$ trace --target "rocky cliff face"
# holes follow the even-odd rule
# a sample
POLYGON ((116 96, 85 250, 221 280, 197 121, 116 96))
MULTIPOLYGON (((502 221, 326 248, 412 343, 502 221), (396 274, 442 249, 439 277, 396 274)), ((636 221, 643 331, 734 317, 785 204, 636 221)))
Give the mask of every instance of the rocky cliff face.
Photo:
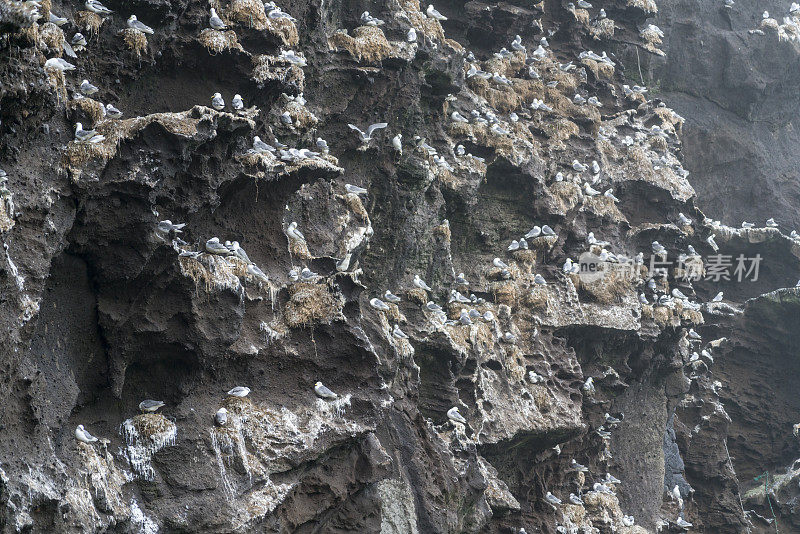
MULTIPOLYGON (((649 0, 596 5, 446 2, 429 9, 413 0, 363 4, 310 0, 277 6, 256 0, 203 3, 141 1, 87 6, 0 0, 0 166, 8 174, 1 193, 2 377, 0 384, 0 525, 8 532, 220 532, 543 533, 680 531, 767 532, 773 509, 783 530, 797 529, 793 378, 797 303, 797 277, 800 242, 778 228, 732 229, 703 216, 718 201, 711 157, 753 159, 733 145, 701 151, 699 123, 716 115, 681 108, 681 89, 653 96, 631 80, 654 73, 662 47, 679 59, 692 54, 681 17, 702 17, 683 4, 666 7, 665 41, 649 24, 659 8, 649 0), (712 254, 764 256, 758 281, 692 280, 691 272, 713 274, 712 254), (143 398, 165 401, 159 412, 136 414, 143 398), (99 440, 87 443, 74 438, 79 423, 99 440), (672 260, 662 276, 652 270, 651 258, 672 260), (337 394, 335 400, 314 394, 318 380, 337 394), (211 6, 227 28, 209 29, 211 6), (252 389, 245 398, 225 394, 235 385, 252 389), (368 136, 350 128, 386 122, 368 136), (767 487, 750 480, 765 471, 773 474, 767 487), (154 32, 127 23, 133 13, 154 32), (75 123, 92 132, 77 140, 75 123), (689 120, 663 105, 662 96, 689 120), (228 420, 214 423, 223 407, 228 420)), ((692 81, 667 59, 661 77, 695 95, 727 89, 714 74, 692 81)), ((757 180, 786 207, 797 205, 788 188, 765 172, 757 180)), ((727 112, 745 121, 770 107, 751 82, 749 116, 731 103, 727 112)), ((729 194, 711 217, 736 217, 746 205, 729 194)), ((790 107, 791 71, 771 97, 790 107)), ((762 155, 777 149, 760 137, 762 155)))

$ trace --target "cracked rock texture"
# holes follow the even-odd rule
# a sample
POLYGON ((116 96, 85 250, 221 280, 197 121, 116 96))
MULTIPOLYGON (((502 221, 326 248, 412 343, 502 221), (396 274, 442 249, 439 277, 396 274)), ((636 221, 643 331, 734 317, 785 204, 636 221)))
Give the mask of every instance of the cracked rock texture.
POLYGON ((440 1, 441 22, 415 0, 364 2, 303 0, 265 8, 261 0, 106 2, 113 14, 96 15, 77 2, 0 0, 0 166, 7 174, 0 191, 0 527, 4 532, 601 533, 680 532, 679 517, 706 533, 771 532, 774 511, 781 532, 800 532, 797 411, 800 240, 789 235, 800 204, 796 181, 797 39, 788 6, 737 2, 733 7, 674 0, 613 0, 585 8, 548 0, 538 4, 440 1), (758 281, 688 279, 687 266, 708 270, 714 253, 764 257, 758 281), (685 263, 654 277, 648 270, 653 240, 685 263), (209 254, 204 244, 211 237, 240 243, 247 256, 209 254), (574 274, 561 266, 589 255, 598 272, 574 274), (137 413, 142 399, 165 401, 158 413, 137 413), (389 124, 364 141, 354 129, 381 122, 389 124), (152 35, 125 26, 130 13, 155 30, 152 35), (216 9, 228 28, 208 29, 209 6, 216 9), (92 444, 75 441, 79 423, 100 439, 92 444), (76 141, 76 122, 103 138, 76 141), (316 397, 317 380, 338 394, 336 400, 316 397), (164 220, 185 224, 181 232, 157 230, 164 220), (530 235, 520 248, 522 235, 548 225, 555 235, 530 235), (76 67, 63 72, 47 60, 60 57, 76 67), (235 385, 252 389, 245 398, 225 395, 235 385), (98 86, 97 94, 80 94, 83 78, 98 86), (467 424, 454 423, 446 414, 456 406, 467 424), (216 91, 228 102, 221 111, 210 105, 216 91), (389 289, 400 301, 375 306, 389 289), (105 114, 108 102, 123 111, 120 119, 105 114), (213 416, 224 407, 228 422, 216 426, 213 416), (254 150, 254 136, 277 148, 254 150), (763 8, 775 13, 775 23, 760 20, 763 8), (243 109, 232 109, 233 94, 241 94, 243 109), (364 25, 363 11, 384 22, 364 25), (68 19, 62 26, 48 21, 51 13, 68 19), (412 283, 418 274, 432 289, 412 283))

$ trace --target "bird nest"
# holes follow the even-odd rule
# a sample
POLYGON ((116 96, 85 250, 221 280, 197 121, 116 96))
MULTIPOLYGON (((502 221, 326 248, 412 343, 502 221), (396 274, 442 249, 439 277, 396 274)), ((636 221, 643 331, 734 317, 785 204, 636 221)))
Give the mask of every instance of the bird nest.
POLYGON ((289 249, 290 253, 293 257, 305 260, 309 260, 313 259, 306 242, 302 240, 289 238, 289 249))
MULTIPOLYGON (((316 126, 320 120, 309 110, 304 106, 291 100, 287 105, 284 111, 289 113, 292 120, 292 127, 293 127, 299 130, 307 130, 316 126)), ((280 116, 282 112, 281 113, 276 106, 274 113, 275 116, 280 116)), ((275 122, 280 123, 279 118, 275 122)), ((281 122, 281 126, 285 126, 281 122)))
POLYGON ((493 282, 489 284, 489 289, 493 294, 495 303, 499 305, 504 304, 512 308, 516 305, 517 296, 516 285, 511 281, 504 281, 502 282, 493 282))
POLYGON ((531 291, 527 295, 525 299, 525 304, 532 309, 545 310, 548 308, 549 300, 549 295, 545 286, 535 284, 531 287, 531 291))
POLYGON ((399 3, 401 8, 405 13, 411 25, 417 32, 422 34, 422 36, 418 35, 417 40, 420 41, 421 37, 441 41, 446 40, 443 28, 438 20, 429 17, 420 10, 420 3, 416 0, 400 0, 399 3))
POLYGON ((590 14, 586 9, 578 8, 572 11, 574 18, 584 26, 588 27, 590 23, 590 14))
POLYGON ((268 19, 266 29, 271 33, 279 37, 285 45, 292 46, 299 43, 299 35, 295 24, 290 20, 286 18, 282 18, 278 19, 268 19))
POLYGON ((267 81, 275 81, 285 85, 291 85, 295 87, 298 92, 302 92, 304 88, 304 71, 299 67, 292 64, 286 60, 275 56, 265 55, 257 55, 252 58, 254 68, 251 77, 262 88, 267 81))
POLYGON ((352 193, 348 193, 344 198, 346 204, 351 211, 362 221, 366 221, 368 218, 368 214, 359 196, 352 193))
POLYGON ((102 103, 90 98, 78 98, 70 101, 67 106, 69 112, 74 114, 77 121, 83 121, 86 117, 90 121, 89 125, 93 126, 105 117, 105 108, 102 103))
POLYGON ((265 12, 263 1, 259 0, 234 0, 225 12, 228 19, 257 30, 266 30, 268 19, 265 12))
POLYGON ((243 48, 239 42, 235 33, 233 30, 221 31, 205 28, 200 34, 198 38, 199 42, 211 52, 215 54, 234 49, 244 52, 243 48))
POLYGON ((658 13, 658 8, 656 2, 653 0, 627 0, 627 6, 630 7, 637 8, 647 13, 652 15, 658 13))
POLYGON ((141 57, 147 48, 147 40, 146 36, 142 31, 132 28, 125 28, 119 32, 128 48, 129 49, 136 54, 137 58, 141 57))
POLYGON ((78 11, 75 16, 75 25, 87 33, 93 35, 97 34, 104 20, 102 17, 95 13, 88 11, 78 11))
POLYGON ((567 140, 571 137, 578 135, 580 131, 577 125, 571 121, 565 118, 559 118, 554 121, 545 123, 541 126, 546 136, 554 142, 559 142, 567 140))
POLYGON ((63 31, 55 24, 48 22, 43 24, 39 30, 39 43, 52 52, 53 57, 61 57, 63 53, 65 37, 63 31))
POLYGON ((67 95, 64 72, 58 69, 48 68, 45 71, 48 81, 55 91, 58 96, 59 101, 62 99, 66 100, 67 95))
POLYGON ((285 316, 287 324, 293 328, 318 323, 329 324, 341 314, 342 305, 341 300, 331 293, 326 285, 312 283, 298 282, 289 287, 290 299, 285 308, 285 316))
POLYGON ((240 285, 239 277, 247 277, 246 266, 242 261, 231 258, 227 259, 217 255, 206 254, 199 258, 183 257, 178 258, 182 274, 194 281, 196 288, 203 288, 205 293, 227 289, 236 290, 240 285))
POLYGON ((629 274, 630 272, 626 266, 618 266, 605 262, 600 264, 603 275, 591 280, 586 279, 581 277, 577 277, 577 288, 581 293, 586 295, 592 300, 602 304, 610 304, 622 301, 623 297, 632 291, 632 286, 629 274))
POLYGON ((393 50, 393 48, 387 40, 383 32, 380 28, 373 26, 363 26, 353 29, 353 36, 348 35, 347 30, 338 30, 328 39, 329 47, 333 50, 347 50, 358 62, 365 61, 370 63, 380 61, 390 56, 393 50))
POLYGON ((3 198, 0 202, 0 232, 5 232, 9 230, 14 226, 15 222, 13 219, 13 214, 8 213, 7 208, 7 204, 3 198))
POLYGON ((595 40, 599 40, 611 38, 614 34, 615 25, 613 20, 609 18, 606 18, 595 21, 589 28, 589 33, 595 40))
POLYGON ((156 443, 169 441, 174 439, 177 429, 175 424, 160 414, 150 413, 136 415, 123 423, 122 432, 128 444, 141 439, 156 443))
POLYGON ((428 295, 427 291, 421 288, 415 287, 407 291, 406 296, 409 301, 417 304, 423 306, 428 302, 428 295))
POLYGON ((584 58, 581 63, 592 72, 596 79, 603 77, 608 78, 612 78, 615 70, 614 66, 605 62, 601 62, 588 58, 584 58))

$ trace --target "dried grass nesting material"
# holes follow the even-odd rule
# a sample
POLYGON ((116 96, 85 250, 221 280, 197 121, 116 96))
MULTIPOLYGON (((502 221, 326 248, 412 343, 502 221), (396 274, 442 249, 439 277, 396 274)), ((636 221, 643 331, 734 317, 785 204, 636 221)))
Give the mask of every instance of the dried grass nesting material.
POLYGON ((406 296, 409 301, 417 304, 423 307, 428 301, 428 295, 427 291, 421 288, 415 288, 410 289, 406 292, 406 296))
POLYGON ((372 26, 361 26, 353 30, 353 36, 348 35, 347 30, 340 30, 336 32, 328 39, 329 47, 335 50, 345 49, 359 62, 365 61, 369 63, 380 61, 390 56, 393 49, 380 28, 372 26))
POLYGON ((576 124, 564 118, 559 118, 551 122, 547 122, 541 126, 548 138, 556 142, 563 141, 578 135, 580 130, 576 124))
POLYGON ((48 81, 55 91, 59 101, 67 99, 67 95, 64 72, 58 69, 45 69, 48 81))
POLYGON ((119 32, 128 48, 129 49, 136 54, 137 58, 141 57, 147 49, 147 39, 145 34, 139 30, 131 28, 125 28, 119 32))
POLYGON ((597 20, 591 24, 589 31, 590 35, 596 40, 607 39, 613 37, 615 28, 614 20, 608 18, 597 20))
POLYGON ((304 88, 304 71, 299 67, 290 63, 286 60, 275 56, 265 55, 253 56, 253 71, 251 77, 262 88, 267 81, 275 81, 285 85, 294 85, 300 93, 304 88))
POLYGON ((207 28, 200 33, 198 38, 199 42, 211 52, 215 54, 234 49, 244 52, 243 48, 239 42, 234 30, 219 31, 207 28))
POLYGON ((258 30, 262 30, 266 29, 268 19, 266 15, 263 2, 260 0, 234 0, 224 12, 228 19, 244 26, 258 30))
POLYGON ((266 30, 280 38, 285 45, 292 46, 299 44, 299 34, 295 24, 290 20, 286 18, 282 18, 278 19, 268 19, 266 30))
POLYGON ((649 14, 655 14, 659 11, 656 2, 653 0, 627 0, 627 6, 630 7, 637 8, 649 14))
POLYGON ((75 16, 75 24, 84 32, 93 36, 97 34, 105 19, 104 19, 99 15, 89 11, 78 11, 75 16))
POLYGON ((590 14, 586 9, 578 8, 571 11, 576 20, 583 25, 588 27, 590 23, 590 14))
POLYGON ((588 58, 584 58, 581 63, 591 71, 596 78, 612 78, 615 71, 615 67, 609 63, 601 62, 588 58))
POLYGON ((429 17, 420 10, 420 5, 419 0, 399 0, 399 4, 401 8, 405 13, 411 25, 418 34, 418 40, 420 41, 426 38, 443 42, 448 41, 445 36, 444 31, 439 21, 429 17))
POLYGON ((359 196, 353 193, 349 193, 345 195, 345 202, 350 210, 362 221, 366 221, 368 218, 368 214, 366 208, 365 208, 361 199, 359 196))
POLYGON ((330 324, 341 312, 341 300, 331 293, 327 285, 319 284, 298 282, 289 287, 290 299, 285 308, 285 316, 288 326, 293 328, 317 323, 330 324))
POLYGON ((84 97, 71 100, 68 104, 68 110, 82 117, 86 115, 90 120, 87 125, 92 127, 105 117, 105 108, 102 103, 90 98, 84 97))
POLYGON ((589 281, 579 278, 578 288, 587 294, 595 301, 602 304, 610 304, 621 301, 626 294, 632 291, 632 285, 629 276, 629 271, 626 266, 616 267, 608 263, 603 263, 603 271, 605 275, 589 281))
POLYGON ((50 52, 53 57, 59 57, 63 56, 65 37, 63 30, 53 23, 48 22, 41 26, 39 30, 39 43, 50 52))

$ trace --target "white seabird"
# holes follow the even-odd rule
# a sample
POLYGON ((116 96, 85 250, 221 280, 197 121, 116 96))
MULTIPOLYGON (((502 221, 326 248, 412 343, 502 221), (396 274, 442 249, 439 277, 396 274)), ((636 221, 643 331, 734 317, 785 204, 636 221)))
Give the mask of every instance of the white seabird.
POLYGON ((231 251, 220 242, 218 237, 213 237, 206 241, 205 245, 205 249, 208 253, 217 255, 226 256, 231 255, 231 251))
POLYGON ((558 505, 562 504, 562 500, 557 497, 550 492, 548 491, 545 496, 545 500, 550 504, 554 506, 558 506, 558 505))
POLYGON ((147 399, 140 402, 138 406, 139 410, 146 413, 151 413, 156 411, 165 405, 165 403, 161 401, 151 400, 152 399, 147 399))
POLYGON ((104 6, 102 3, 97 0, 85 0, 84 7, 88 10, 94 13, 102 15, 106 15, 112 13, 113 11, 104 6))
POLYGON ((399 339, 408 339, 409 336, 403 332, 400 328, 398 324, 395 324, 392 332, 393 336, 399 339))
POLYGON ((543 225, 542 228, 542 235, 545 236, 555 236, 556 234, 554 230, 548 225, 543 225))
POLYGON ((220 111, 225 108, 225 104, 224 100, 219 92, 215 92, 212 96, 211 102, 212 106, 215 110, 220 111))
POLYGON ((78 121, 75 128, 75 141, 82 142, 97 143, 102 141, 106 138, 104 136, 97 133, 95 129, 87 130, 83 129, 82 124, 78 121))
POLYGON ((297 229, 297 223, 293 221, 288 225, 286 232, 289 237, 293 239, 305 242, 306 240, 302 232, 297 229))
POLYGON ((147 34, 154 34, 154 30, 150 27, 141 22, 137 19, 136 15, 131 15, 127 21, 127 26, 132 29, 140 31, 147 34))
POLYGON ((429 4, 428 9, 427 7, 426 13, 428 17, 433 18, 440 21, 445 21, 449 19, 436 10, 432 4, 429 4))
POLYGON ((108 103, 105 108, 106 110, 106 116, 112 119, 119 119, 123 114, 121 111, 110 103, 108 103))
POLYGON ((507 270, 509 269, 509 266, 503 262, 500 258, 496 257, 495 257, 492 262, 494 266, 500 269, 507 270))
POLYGON ((362 144, 366 145, 372 140, 372 136, 375 130, 380 129, 386 128, 388 125, 388 123, 383 122, 381 123, 375 123, 370 125, 367 129, 366 133, 356 126, 352 124, 348 124, 348 127, 358 132, 361 138, 362 144))
POLYGON ((357 195, 364 195, 368 193, 367 189, 363 188, 353 185, 349 184, 345 184, 345 190, 349 193, 357 195))
POLYGON ((712 302, 721 302, 723 299, 723 293, 724 292, 720 291, 713 297, 712 302))
POLYGON ((408 31, 406 35, 406 41, 411 43, 416 41, 417 37, 415 29, 412 26, 408 31))
POLYGON ((244 109, 244 105, 243 100, 240 94, 235 94, 231 102, 231 105, 234 110, 238 112, 242 111, 244 109))
POLYGON ((227 417, 228 419, 227 413, 228 413, 226 408, 222 407, 215 414, 214 419, 216 426, 224 426, 227 422, 227 417))
POLYGON ((251 392, 250 388, 242 386, 237 386, 228 391, 227 394, 230 396, 238 397, 242 398, 247 396, 251 392))
POLYGON ((419 275, 415 275, 413 281, 413 285, 426 291, 432 291, 432 289, 427 285, 425 281, 420 278, 419 275))
POLYGON ((374 308, 381 311, 389 311, 389 307, 386 303, 381 300, 377 298, 372 298, 370 301, 370 305, 374 308))
POLYGON ((210 8, 209 25, 212 29, 219 31, 224 30, 228 27, 217 14, 214 8, 210 8))
POLYGON ((261 282, 266 283, 270 282, 267 276, 256 264, 250 263, 247 267, 247 273, 251 275, 261 282))
POLYGON ((384 24, 384 21, 371 15, 368 11, 364 11, 361 15, 360 20, 364 25, 369 26, 379 26, 384 24))
POLYGON ((166 234, 168 234, 172 232, 177 233, 182 233, 182 229, 187 225, 184 223, 173 224, 171 220, 163 220, 158 223, 156 227, 159 232, 166 234))
POLYGON ((74 65, 61 58, 50 58, 45 62, 44 67, 46 69, 50 69, 62 71, 73 70, 77 67, 74 65))
POLYGON ((321 382, 317 381, 314 386, 314 391, 317 396, 323 399, 330 400, 334 400, 338 398, 338 394, 334 393, 321 382))
POLYGON ((389 290, 387 290, 384 294, 384 299, 389 302, 396 303, 400 302, 401 298, 399 296, 395 295, 389 290))
POLYGON ((456 423, 463 425, 466 425, 467 423, 466 419, 459 413, 458 407, 454 406, 448 410, 446 414, 448 418, 451 422, 456 423))
POLYGON ((100 90, 98 87, 90 83, 88 80, 84 79, 80 86, 80 91, 84 96, 88 96, 96 93, 100 90))
POLYGON ((98 438, 95 437, 90 433, 86 430, 82 424, 77 426, 74 434, 77 440, 86 443, 92 443, 98 441, 98 438))

